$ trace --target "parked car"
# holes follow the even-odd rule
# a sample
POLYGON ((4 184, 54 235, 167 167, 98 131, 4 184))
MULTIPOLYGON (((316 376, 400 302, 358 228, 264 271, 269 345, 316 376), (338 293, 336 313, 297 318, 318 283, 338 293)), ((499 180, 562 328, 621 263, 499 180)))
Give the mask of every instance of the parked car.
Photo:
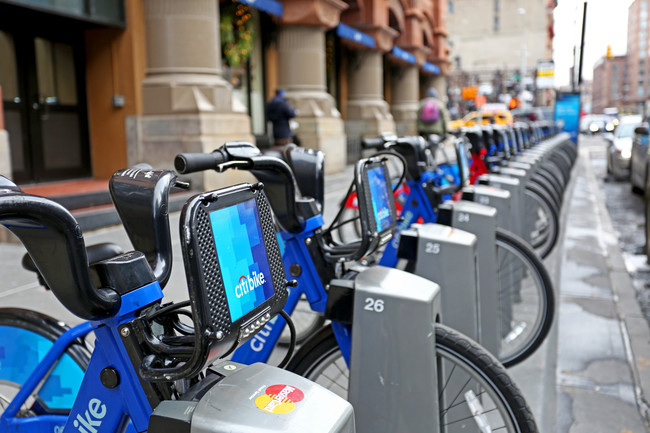
POLYGON ((607 173, 612 175, 616 178, 626 178, 629 176, 630 164, 630 160, 632 153, 632 144, 635 128, 641 124, 643 118, 639 115, 624 116, 618 119, 619 123, 613 133, 604 135, 607 142, 607 173))
POLYGON ((602 115, 593 115, 593 114, 584 117, 581 123, 581 129, 588 133, 595 134, 607 132, 613 132, 615 128, 614 119, 612 116, 602 115))
POLYGON ((648 178, 648 160, 649 128, 647 117, 640 125, 635 128, 633 138, 630 165, 630 182, 633 193, 643 194, 648 178))

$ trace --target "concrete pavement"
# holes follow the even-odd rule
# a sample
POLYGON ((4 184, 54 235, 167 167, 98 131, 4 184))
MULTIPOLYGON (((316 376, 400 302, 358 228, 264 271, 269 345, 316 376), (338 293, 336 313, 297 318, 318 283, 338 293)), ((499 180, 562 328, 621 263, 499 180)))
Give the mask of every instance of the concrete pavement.
MULTIPOLYGON (((636 294, 629 276, 590 161, 591 154, 600 150, 596 142, 586 139, 581 141, 580 156, 573 173, 573 179, 566 194, 562 217, 563 224, 559 242, 555 250, 545 261, 555 283, 557 299, 555 324, 547 340, 537 352, 522 364, 511 369, 511 373, 527 398, 542 432, 596 433, 601 432, 650 432, 646 397, 650 391, 650 330, 636 300, 636 294)), ((3 283, 0 289, 0 305, 35 309, 73 324, 80 321, 63 309, 50 292, 44 291, 36 282, 33 274, 22 270, 19 265, 24 249, 18 244, 0 244, 0 273, 3 283)), ((171 215, 175 254, 172 275, 165 293, 170 301, 186 298, 185 283, 177 232, 178 212, 171 215)), ((351 179, 352 172, 349 166, 346 172, 328 177, 326 181, 325 220, 331 221, 351 179)), ((117 226, 86 233, 86 244, 111 241, 117 243, 127 250, 131 248, 123 229, 117 226)))
POLYGON ((557 366, 556 373, 557 395, 557 432, 648 432, 648 409, 646 397, 650 391, 650 372, 647 367, 650 353, 650 331, 636 299, 636 292, 629 275, 594 172, 592 158, 599 156, 603 149, 603 142, 589 137, 581 137, 579 159, 574 170, 574 182, 565 199, 565 228, 560 260, 559 303, 557 326, 557 366))

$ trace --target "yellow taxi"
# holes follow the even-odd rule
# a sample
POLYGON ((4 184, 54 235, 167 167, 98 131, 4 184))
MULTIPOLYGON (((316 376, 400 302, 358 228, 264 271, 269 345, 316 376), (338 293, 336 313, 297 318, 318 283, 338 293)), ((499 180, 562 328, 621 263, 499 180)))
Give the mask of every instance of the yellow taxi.
POLYGON ((451 130, 458 129, 462 127, 491 124, 513 125, 513 117, 510 111, 506 109, 500 109, 498 110, 488 110, 472 111, 460 119, 449 121, 449 128, 451 130))

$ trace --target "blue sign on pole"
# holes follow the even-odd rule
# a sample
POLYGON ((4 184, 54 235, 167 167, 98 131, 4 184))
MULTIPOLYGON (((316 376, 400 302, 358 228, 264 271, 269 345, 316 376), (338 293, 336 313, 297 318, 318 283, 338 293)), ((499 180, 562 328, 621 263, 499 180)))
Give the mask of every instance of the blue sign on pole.
POLYGON ((554 116, 555 122, 563 122, 562 130, 569 133, 573 142, 577 144, 579 131, 580 109, 580 93, 568 92, 558 92, 555 105, 554 116))

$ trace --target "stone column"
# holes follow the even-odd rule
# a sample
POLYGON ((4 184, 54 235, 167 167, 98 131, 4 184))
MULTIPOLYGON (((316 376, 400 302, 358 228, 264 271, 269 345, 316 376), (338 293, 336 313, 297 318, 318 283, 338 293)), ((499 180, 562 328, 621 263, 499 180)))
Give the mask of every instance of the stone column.
POLYGON ((343 122, 337 109, 333 97, 326 91, 325 30, 339 24, 340 12, 349 6, 343 0, 283 0, 284 12, 278 38, 278 85, 286 90, 286 96, 292 106, 298 110, 296 121, 300 124, 296 132, 303 146, 322 150, 326 155, 325 169, 329 173, 340 171, 344 168, 346 161, 346 139, 343 122))
POLYGON ((395 123, 388 104, 384 99, 383 92, 383 53, 379 51, 363 50, 365 51, 353 51, 348 61, 348 87, 347 116, 345 124, 348 141, 348 153, 351 159, 358 158, 358 149, 351 153, 351 147, 355 147, 363 137, 375 137, 382 133, 387 132, 395 133, 395 123))
POLYGON ((2 103, 2 89, 0 86, 0 174, 8 178, 12 179, 12 173, 11 156, 9 144, 9 137, 4 125, 4 113, 2 103))
MULTIPOLYGON (((129 163, 148 162, 157 168, 172 167, 174 156, 180 152, 201 152, 212 151, 227 141, 240 140, 253 141, 249 116, 241 108, 236 109, 233 102, 231 86, 221 76, 221 58, 219 28, 219 9, 217 0, 144 0, 147 62, 146 76, 142 84, 142 116, 128 121, 129 163)), ((212 188, 234 182, 231 176, 217 176, 208 172, 193 178, 196 188, 212 188)))
POLYGON ((291 25, 281 27, 278 40, 278 85, 286 90, 286 98, 297 111, 296 120, 300 126, 296 132, 301 141, 301 146, 322 150, 326 156, 325 168, 328 173, 341 171, 346 163, 346 139, 343 122, 336 107, 334 99, 326 90, 325 43, 325 27, 291 25))
POLYGON ((419 99, 419 76, 418 65, 397 65, 393 66, 393 72, 391 75, 391 111, 395 120, 396 126, 396 132, 398 136, 413 135, 417 135, 417 126, 416 121, 419 99))

